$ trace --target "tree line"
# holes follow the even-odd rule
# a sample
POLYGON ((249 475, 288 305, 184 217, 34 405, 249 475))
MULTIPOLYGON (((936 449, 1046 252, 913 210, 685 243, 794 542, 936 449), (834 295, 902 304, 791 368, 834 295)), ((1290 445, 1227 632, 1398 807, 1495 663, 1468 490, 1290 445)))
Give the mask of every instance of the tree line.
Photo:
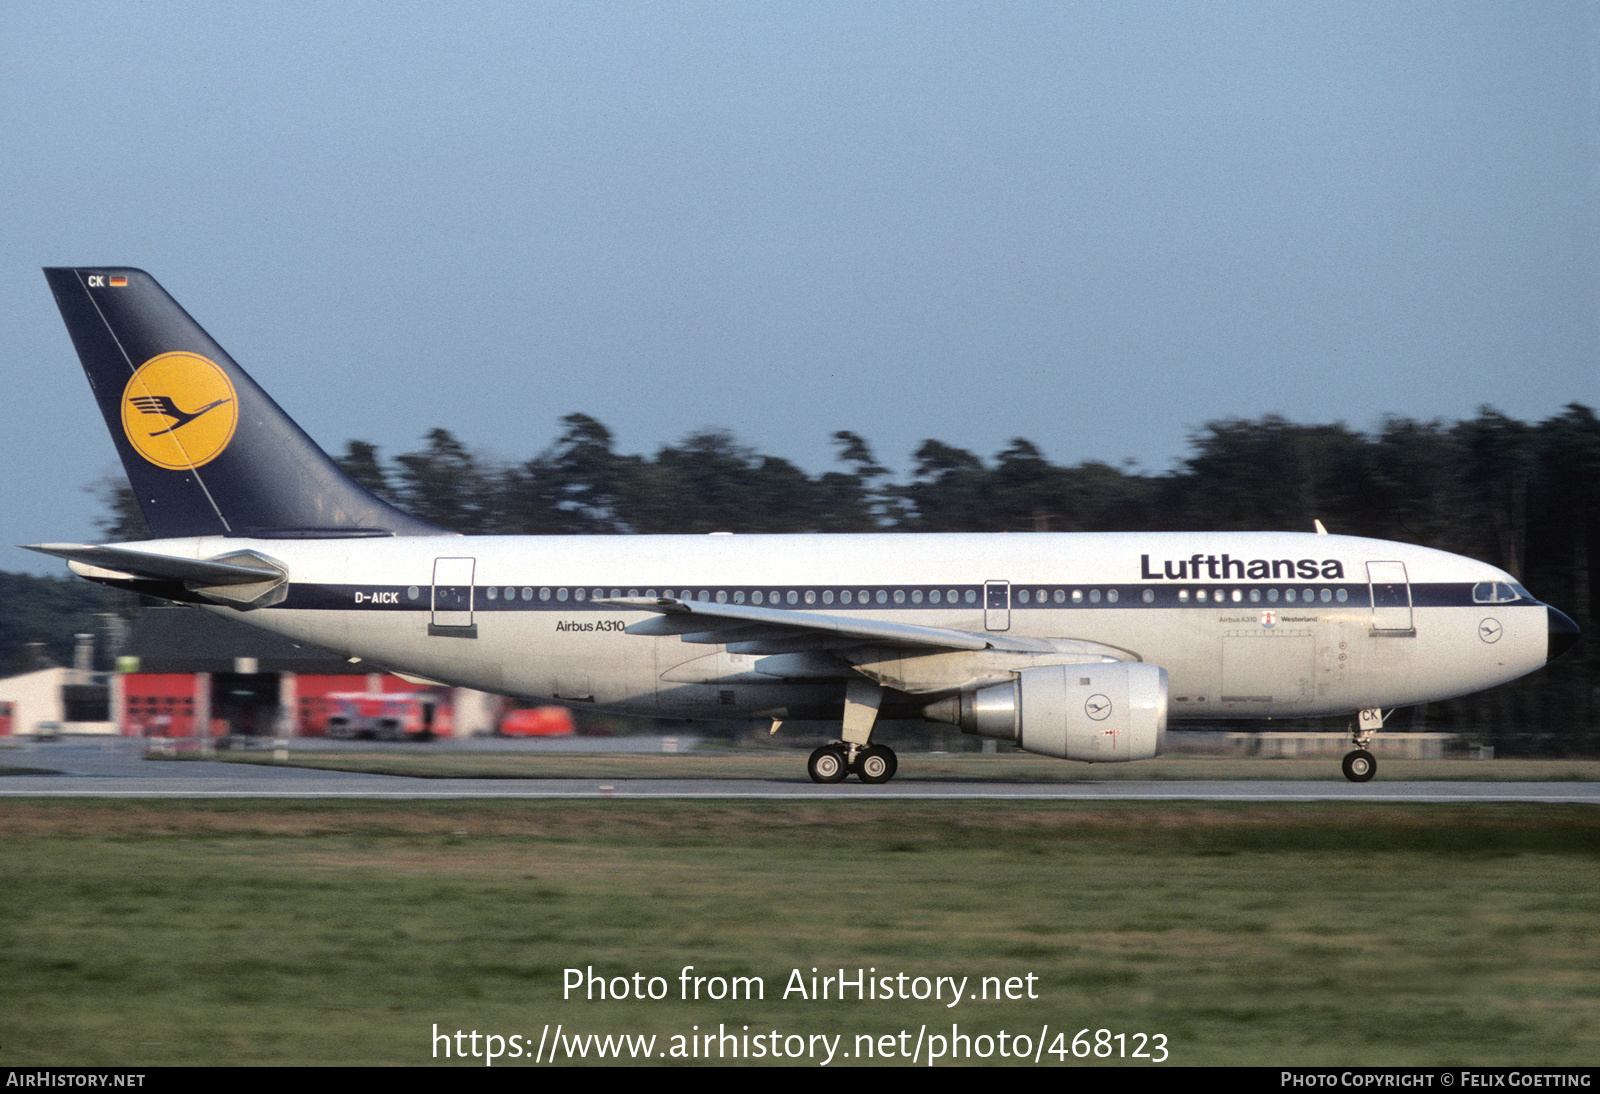
MULTIPOLYGON (((611 430, 588 414, 568 415, 554 444, 520 462, 494 462, 475 454, 446 428, 432 429, 419 449, 387 458, 370 442, 350 440, 338 462, 370 491, 434 523, 466 534, 815 533, 837 532, 1311 530, 1316 519, 1333 532, 1421 544, 1495 563, 1590 632, 1597 608, 1593 573, 1600 530, 1600 421, 1591 408, 1575 403, 1541 423, 1522 422, 1488 408, 1461 422, 1390 417, 1369 434, 1338 424, 1296 424, 1278 416, 1210 422, 1191 438, 1187 457, 1164 474, 1095 461, 1057 465, 1023 437, 988 458, 931 438, 917 447, 908 476, 891 475, 861 436, 843 431, 833 434, 838 466, 814 475, 781 458, 761 454, 724 431, 699 431, 650 455, 618 453, 611 430)), ((1513 686, 1408 713, 1410 721, 1433 728, 1468 730, 1516 751, 1600 750, 1600 663, 1587 640, 1560 663, 1513 686)), ((112 538, 141 538, 142 520, 126 486, 112 492, 106 530, 112 538)))

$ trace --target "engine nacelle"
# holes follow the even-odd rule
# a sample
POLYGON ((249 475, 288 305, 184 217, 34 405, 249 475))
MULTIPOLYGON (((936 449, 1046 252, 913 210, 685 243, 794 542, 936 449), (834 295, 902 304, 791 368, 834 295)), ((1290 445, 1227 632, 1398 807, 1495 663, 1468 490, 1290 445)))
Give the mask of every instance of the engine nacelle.
POLYGON ((1163 750, 1169 697, 1166 671, 1158 666, 1133 662, 1044 666, 1020 670, 1012 682, 981 688, 929 706, 924 715, 933 720, 955 722, 965 732, 1013 742, 1024 750, 1053 757, 1091 762, 1115 762, 1153 758, 1163 750))

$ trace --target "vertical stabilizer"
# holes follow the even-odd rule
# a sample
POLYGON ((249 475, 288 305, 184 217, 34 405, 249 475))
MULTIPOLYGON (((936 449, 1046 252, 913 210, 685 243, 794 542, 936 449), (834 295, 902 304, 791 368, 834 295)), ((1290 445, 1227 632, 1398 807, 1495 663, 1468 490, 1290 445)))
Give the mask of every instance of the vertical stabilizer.
POLYGON ((134 268, 46 268, 45 273, 149 527, 158 538, 220 535, 277 538, 449 534, 376 498, 344 473, 148 274, 134 268))

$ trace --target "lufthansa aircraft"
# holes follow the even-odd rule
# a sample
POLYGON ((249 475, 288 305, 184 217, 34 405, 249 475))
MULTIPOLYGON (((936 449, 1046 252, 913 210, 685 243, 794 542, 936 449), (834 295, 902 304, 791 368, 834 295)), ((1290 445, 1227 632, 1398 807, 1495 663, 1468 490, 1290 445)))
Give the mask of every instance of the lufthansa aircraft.
POLYGON ((123 545, 37 545, 89 580, 232 614, 269 631, 430 681, 659 718, 839 719, 841 740, 812 752, 808 772, 817 782, 885 782, 896 773, 895 753, 871 739, 877 718, 923 717, 1053 757, 1097 763, 1146 759, 1160 753, 1169 716, 1188 720, 1357 715, 1343 772, 1354 781, 1370 780, 1377 766, 1366 745, 1389 709, 1472 693, 1528 674, 1573 645, 1578 628, 1494 566, 1423 547, 1317 533, 794 535, 460 537, 392 507, 351 480, 147 274, 132 268, 48 268, 45 273, 155 540, 123 545))

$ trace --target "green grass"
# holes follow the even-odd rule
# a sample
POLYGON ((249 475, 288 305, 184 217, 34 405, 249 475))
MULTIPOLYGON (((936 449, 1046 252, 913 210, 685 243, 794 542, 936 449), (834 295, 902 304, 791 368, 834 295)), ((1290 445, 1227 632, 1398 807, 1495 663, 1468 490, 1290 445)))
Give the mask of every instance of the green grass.
MULTIPOLYGON (((804 751, 693 752, 667 755, 438 751, 418 745, 374 751, 291 752, 287 760, 274 760, 270 751, 148 754, 150 759, 200 759, 429 778, 545 778, 612 779, 642 778, 771 779, 807 782, 804 751)), ((1311 759, 1261 758, 1166 757, 1134 763, 1086 764, 1021 753, 998 754, 901 752, 896 782, 968 781, 1065 783, 1122 780, 1293 780, 1344 781, 1338 756, 1311 759)), ((1600 781, 1600 761, 1511 759, 1489 760, 1379 760, 1378 781, 1600 781)))
POLYGON ((881 803, 179 803, 0 801, 0 1062, 7 1064, 428 1063, 431 1027, 530 1036, 559 1021, 570 1032, 688 1034, 694 1024, 852 1037, 960 1024, 965 1033, 1095 1029, 1166 1034, 1175 1064, 1593 1064, 1600 1038, 1600 811, 1581 807, 1485 806, 881 803), (780 998, 791 969, 980 977, 1037 975, 1040 999, 981 1003, 822 1003, 780 998), (608 975, 662 975, 677 992, 678 969, 765 978, 763 1003, 562 1001, 563 969, 591 966, 608 975))

